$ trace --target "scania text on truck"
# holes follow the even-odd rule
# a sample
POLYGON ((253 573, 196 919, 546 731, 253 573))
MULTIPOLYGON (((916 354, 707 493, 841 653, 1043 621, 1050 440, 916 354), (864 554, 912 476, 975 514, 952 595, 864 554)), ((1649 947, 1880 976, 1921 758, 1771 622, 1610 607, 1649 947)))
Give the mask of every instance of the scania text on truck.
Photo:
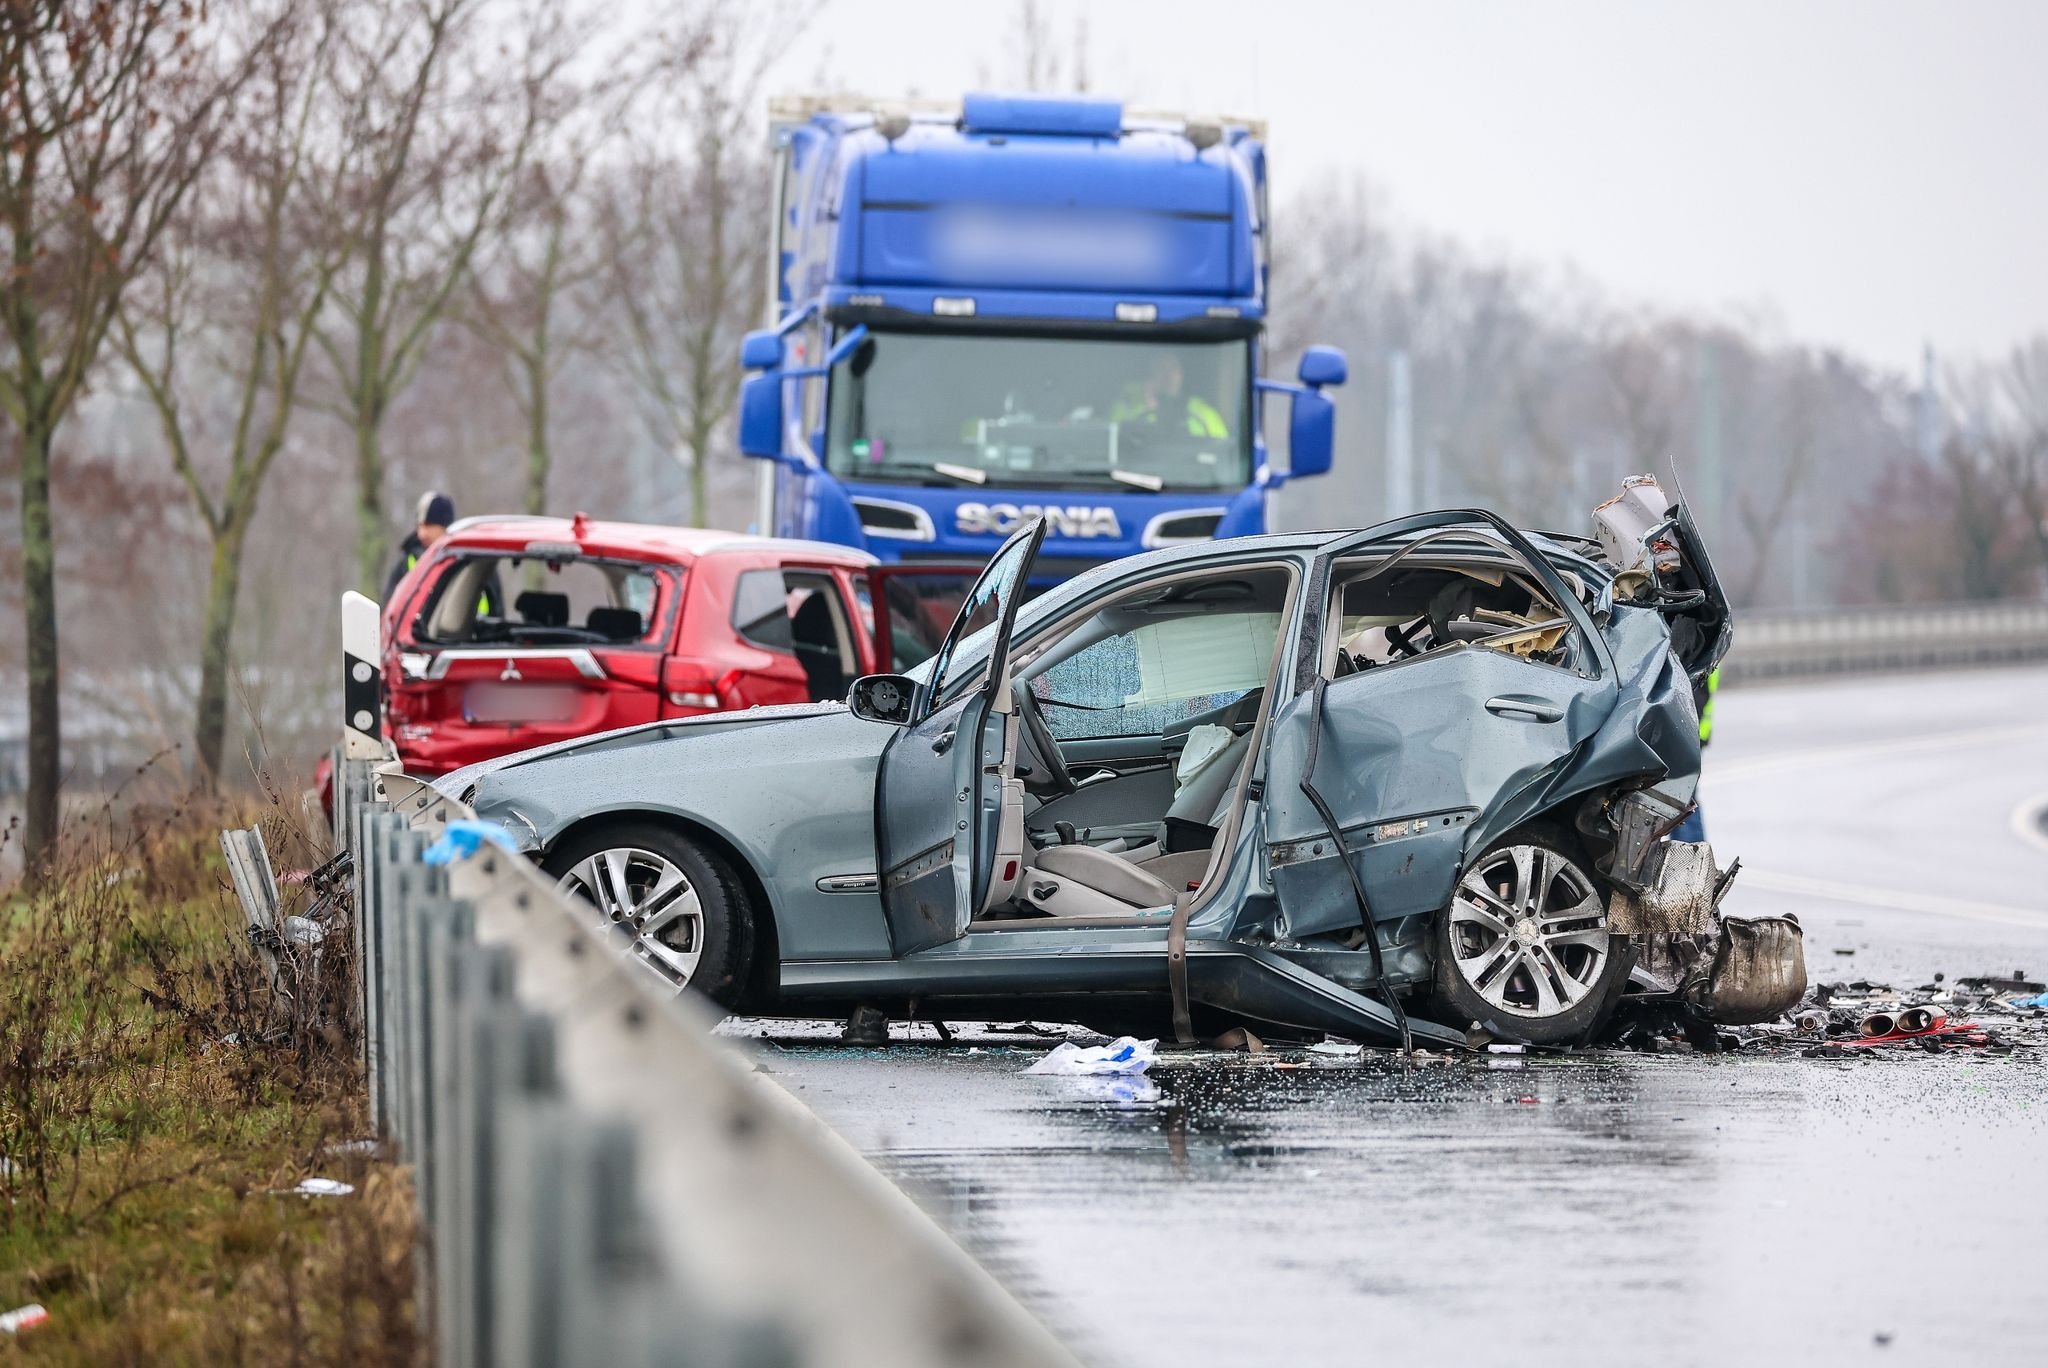
POLYGON ((864 548, 886 562, 982 560, 1033 515, 1049 523, 1038 578, 1048 582, 1144 548, 1266 530, 1267 497, 1284 481, 1329 470, 1335 411, 1325 388, 1344 382, 1344 354, 1321 345, 1304 351, 1295 384, 1262 378, 1269 239, 1263 128, 1250 122, 1139 115, 1103 99, 971 95, 944 110, 822 98, 772 101, 777 167, 769 327, 745 338, 738 435, 742 452, 765 461, 759 530, 864 548), (1285 470, 1269 462, 1261 419, 1265 395, 1290 398, 1285 470))

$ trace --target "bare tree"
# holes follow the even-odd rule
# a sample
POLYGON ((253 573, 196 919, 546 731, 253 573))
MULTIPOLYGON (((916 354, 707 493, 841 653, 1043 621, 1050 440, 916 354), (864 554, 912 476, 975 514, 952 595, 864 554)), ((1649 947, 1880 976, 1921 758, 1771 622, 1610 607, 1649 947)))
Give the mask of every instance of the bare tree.
POLYGON ((2043 575, 2048 577, 2048 336, 2040 336, 2015 349, 2002 368, 2001 383, 2010 414, 2009 430, 1998 442, 1997 465, 2025 523, 2043 575))
POLYGON ((1774 556, 1776 542, 1818 459, 1826 423, 1829 382, 1826 360, 1817 367, 1801 354, 1782 358, 1776 435, 1767 462, 1755 463, 1738 486, 1732 501, 1736 518, 1749 538, 1748 554, 1741 561, 1733 597, 1738 604, 1756 604, 1777 568, 1774 556))
MULTIPOLYGON (((340 112, 338 137, 359 152, 354 172, 333 205, 351 249, 316 338, 340 386, 339 412, 352 430, 355 451, 357 581, 367 593, 379 590, 386 545, 384 426, 393 402, 411 380, 484 239, 500 224, 509 190, 518 182, 545 108, 518 79, 507 79, 505 54, 493 47, 479 20, 486 0, 344 0, 344 18, 328 67, 340 112)), ((522 76, 531 74, 522 57, 510 64, 522 76)))
POLYGON ((0 404, 18 432, 29 733, 24 855, 32 874, 49 859, 58 829, 60 765, 59 647, 52 526, 51 465, 54 436, 88 381, 125 290, 150 259, 172 215, 205 165, 216 140, 219 113, 239 73, 213 43, 213 25, 190 0, 15 0, 0 10, 0 218, 7 226, 8 271, 0 282, 0 323, 7 347, 0 361, 0 404))
POLYGON ((614 305, 624 323, 620 357, 657 443, 676 452, 687 468, 691 523, 704 526, 710 515, 712 461, 722 452, 719 433, 737 398, 740 337, 758 321, 768 253, 763 244, 769 217, 768 168, 750 136, 764 68, 773 52, 765 36, 786 33, 809 18, 809 7, 789 6, 770 16, 718 4, 704 11, 702 26, 662 35, 651 91, 656 93, 636 122, 642 130, 630 160, 610 181, 604 217, 614 305))
POLYGON ((529 12, 530 33, 522 84, 538 114, 534 145, 508 200, 505 228, 480 245, 470 264, 468 285, 456 316, 504 356, 507 386, 525 426, 526 454, 523 503, 528 514, 545 513, 552 461, 550 396, 564 366, 596 345, 602 334, 602 310, 590 295, 611 268, 596 221, 593 191, 606 150, 619 140, 635 82, 613 62, 590 74, 583 70, 603 26, 545 4, 529 12))
POLYGON ((320 73, 335 40, 331 17, 303 8, 265 51, 229 125, 220 155, 169 232, 162 258, 121 307, 115 341, 154 409, 170 461, 210 542, 194 732, 198 781, 211 787, 222 773, 234 635, 246 542, 266 477, 286 444, 311 343, 339 264, 338 240, 326 218, 326 205, 346 165, 324 168, 316 159, 321 103, 320 73), (225 456, 225 474, 214 476, 213 448, 225 456), (211 402, 225 388, 232 398, 226 405, 211 402))

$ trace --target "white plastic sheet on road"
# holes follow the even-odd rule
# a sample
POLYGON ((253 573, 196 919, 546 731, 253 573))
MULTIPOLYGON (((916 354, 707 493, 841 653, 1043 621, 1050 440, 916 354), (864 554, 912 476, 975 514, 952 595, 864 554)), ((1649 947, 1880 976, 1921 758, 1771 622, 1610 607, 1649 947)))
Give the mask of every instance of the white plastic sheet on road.
POLYGON ((1033 1074, 1072 1076, 1130 1075, 1141 1074, 1156 1060, 1156 1040, 1140 1040, 1126 1035, 1106 1045, 1084 1047, 1065 1041, 1023 1071, 1033 1074))

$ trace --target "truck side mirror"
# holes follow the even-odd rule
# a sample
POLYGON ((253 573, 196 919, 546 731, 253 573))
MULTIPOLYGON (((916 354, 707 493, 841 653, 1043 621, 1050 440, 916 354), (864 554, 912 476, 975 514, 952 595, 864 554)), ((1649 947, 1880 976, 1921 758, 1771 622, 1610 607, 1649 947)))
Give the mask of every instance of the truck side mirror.
MULTIPOLYGON (((1293 392, 1291 406, 1288 479, 1324 475, 1331 469, 1333 456, 1335 409, 1334 401, 1317 388, 1306 388, 1293 392)), ((1304 357, 1304 371, 1308 363, 1304 357)))
POLYGON ((782 456, 783 418, 783 377, 778 371, 770 370, 749 376, 742 381, 738 419, 738 444, 742 453, 750 458, 778 459, 782 456))
POLYGON ((1302 384, 1312 387, 1343 385, 1348 377, 1348 362, 1342 349, 1326 345, 1312 345, 1305 350, 1299 361, 1297 375, 1302 384))
POLYGON ((758 330, 747 333, 743 339, 741 350, 741 361, 743 369, 750 371, 767 369, 779 366, 782 359, 782 340, 780 335, 772 330, 758 330))

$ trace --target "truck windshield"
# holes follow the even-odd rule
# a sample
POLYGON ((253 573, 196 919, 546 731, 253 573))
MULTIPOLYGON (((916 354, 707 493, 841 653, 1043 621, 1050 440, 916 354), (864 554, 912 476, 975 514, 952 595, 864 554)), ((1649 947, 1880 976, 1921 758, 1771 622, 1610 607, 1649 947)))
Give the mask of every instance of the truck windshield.
POLYGON ((831 379, 827 433, 827 468, 844 478, 890 482, 1060 487, 1078 485, 1178 490, 1221 490, 1243 488, 1251 476, 1250 341, 1181 342, 946 334, 877 333, 835 368, 831 379))

